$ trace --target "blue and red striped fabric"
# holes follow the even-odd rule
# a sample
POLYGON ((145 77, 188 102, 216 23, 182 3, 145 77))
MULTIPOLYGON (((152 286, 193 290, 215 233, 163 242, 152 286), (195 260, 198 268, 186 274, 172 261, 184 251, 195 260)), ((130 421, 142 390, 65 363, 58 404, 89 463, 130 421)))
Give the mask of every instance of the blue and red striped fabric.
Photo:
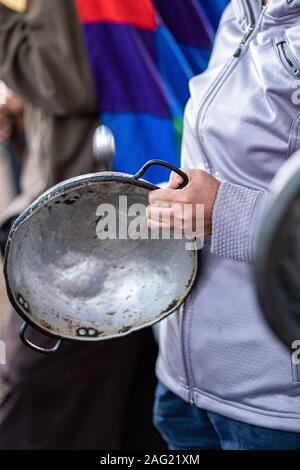
MULTIPOLYGON (((101 122, 110 127, 116 138, 117 150, 114 165, 114 170, 135 173, 143 163, 152 158, 161 158, 179 166, 184 107, 189 97, 188 83, 190 78, 206 69, 216 28, 221 14, 229 0, 128 0, 76 0, 79 17, 83 27, 85 40, 92 71, 95 81, 99 104, 101 122)), ((152 168, 147 174, 147 179, 155 183, 168 179, 168 173, 162 168, 152 168)))

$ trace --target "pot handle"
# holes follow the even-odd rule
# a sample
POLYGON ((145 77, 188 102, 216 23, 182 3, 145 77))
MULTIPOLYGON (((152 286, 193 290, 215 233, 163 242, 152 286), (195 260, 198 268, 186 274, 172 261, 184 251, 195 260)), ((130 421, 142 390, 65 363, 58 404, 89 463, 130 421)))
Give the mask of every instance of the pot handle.
POLYGON ((175 166, 169 163, 162 160, 154 159, 155 160, 151 160, 144 164, 142 168, 132 177, 137 180, 137 179, 141 178, 144 174, 151 166, 156 165, 162 166, 176 173, 183 178, 183 183, 177 189, 181 189, 188 185, 189 181, 189 179, 187 175, 183 171, 179 169, 175 166))
POLYGON ((62 344, 62 340, 58 340, 55 345, 51 348, 47 349, 44 348, 36 345, 29 340, 26 335, 26 332, 29 326, 28 322, 24 322, 20 330, 20 337, 23 343, 32 350, 36 352, 49 355, 52 354, 56 353, 60 348, 62 344))

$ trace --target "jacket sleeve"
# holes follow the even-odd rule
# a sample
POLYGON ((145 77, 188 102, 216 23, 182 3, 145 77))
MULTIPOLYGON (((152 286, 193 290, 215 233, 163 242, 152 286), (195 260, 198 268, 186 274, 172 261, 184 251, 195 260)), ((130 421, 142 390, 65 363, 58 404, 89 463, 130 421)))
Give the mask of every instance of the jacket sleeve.
MULTIPOLYGON (((257 229, 263 216, 263 205, 267 192, 224 181, 220 184, 212 215, 211 253, 239 261, 248 262, 253 261, 257 229)), ((206 164, 206 159, 202 159, 202 149, 199 143, 196 130, 197 116, 198 111, 197 98, 193 92, 193 79, 191 85, 191 97, 186 108, 182 152, 182 166, 188 168, 195 168, 195 160, 197 163, 196 167, 209 172, 210 168, 206 164)), ((237 36, 227 33, 230 29, 235 27, 233 6, 230 2, 223 15, 216 40, 216 44, 210 61, 209 68, 224 62, 227 58, 224 54, 224 50, 234 52, 236 45, 231 38, 237 36)))
MULTIPOLYGON (((240 261, 249 262, 253 261, 256 235, 257 229, 263 216, 263 203, 268 192, 253 189, 224 181, 220 185, 214 207, 212 217, 211 253, 240 261)), ((194 106, 192 97, 188 103, 186 108, 182 150, 182 168, 196 168, 210 171, 205 165, 205 159, 202 158, 202 150, 198 142, 195 127, 197 112, 197 106, 194 106), (197 157, 197 166, 195 166, 195 154, 197 157)))
MULTIPOLYGON (((263 204, 268 192, 253 189, 228 182, 221 182, 213 210, 212 219, 211 253, 239 261, 248 262, 253 261, 256 236, 257 230, 263 217, 263 204)), ((225 60, 223 51, 234 51, 236 47, 236 43, 231 40, 237 35, 232 33, 232 28, 236 28, 235 15, 232 3, 230 3, 223 14, 220 24, 209 66, 212 67, 225 60)))
POLYGON ((257 229, 263 216, 263 203, 266 197, 267 193, 227 182, 221 182, 213 210, 212 219, 211 253, 240 261, 249 262, 253 261, 255 241, 257 229))
POLYGON ((19 13, 0 4, 0 78, 19 95, 32 104, 43 109, 51 114, 60 115, 95 112, 96 104, 95 90, 90 71, 82 33, 73 0, 31 0, 28 11, 19 13))

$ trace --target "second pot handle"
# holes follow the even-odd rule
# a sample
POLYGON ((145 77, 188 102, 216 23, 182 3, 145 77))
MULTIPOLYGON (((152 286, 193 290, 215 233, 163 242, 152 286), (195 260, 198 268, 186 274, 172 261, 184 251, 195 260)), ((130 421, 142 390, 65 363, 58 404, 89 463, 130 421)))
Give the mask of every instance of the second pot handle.
POLYGON ((143 167, 132 177, 136 180, 142 177, 144 174, 151 166, 156 165, 162 166, 176 173, 183 178, 183 183, 177 189, 181 189, 188 185, 189 181, 189 179, 187 175, 182 170, 171 164, 162 160, 155 159, 149 161, 143 165, 143 167))
POLYGON ((44 348, 36 345, 29 340, 26 335, 26 332, 29 326, 28 322, 24 322, 20 330, 20 337, 23 343, 32 350, 36 352, 49 355, 52 354, 56 353, 60 348, 62 344, 62 340, 58 340, 55 345, 51 348, 47 349, 44 348))

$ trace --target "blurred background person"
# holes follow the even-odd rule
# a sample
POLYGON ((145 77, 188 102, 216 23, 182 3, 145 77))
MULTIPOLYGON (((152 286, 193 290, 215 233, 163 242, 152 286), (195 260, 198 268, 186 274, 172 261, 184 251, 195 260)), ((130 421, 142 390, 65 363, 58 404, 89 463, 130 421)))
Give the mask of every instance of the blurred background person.
MULTIPOLYGON (((172 2, 172 11, 167 1, 133 0, 30 0, 3 0, 0 9, 0 77, 25 100, 25 126, 28 145, 28 157, 22 169, 22 192, 1 216, 0 226, 5 228, 42 192, 62 180, 85 173, 110 169, 108 165, 95 160, 92 149, 92 138, 100 120, 112 129, 118 146, 112 168, 132 173, 151 157, 160 157, 179 164, 183 109, 188 95, 188 79, 206 66, 213 37, 213 28, 198 0, 188 0, 172 2)), ((0 449, 133 449, 162 448, 163 444, 152 425, 152 405, 155 383, 154 367, 157 352, 150 328, 124 338, 96 344, 67 344, 55 358, 41 356, 25 348, 19 340, 20 319, 12 314, 5 334, 8 365, 1 369, 4 387, 4 397, 0 410, 0 449)), ((156 170, 146 177, 155 182, 167 179, 167 175, 156 170)), ((36 333, 32 332, 34 340, 46 347, 50 345, 36 333)))
POLYGON ((20 193, 20 186, 19 182, 21 165, 24 158, 25 150, 25 141, 23 117, 23 100, 20 98, 10 90, 6 88, 4 83, 0 86, 3 90, 3 104, 0 100, 0 140, 3 154, 6 153, 10 161, 11 173, 13 181, 13 186, 16 193, 20 193))
MULTIPOLYGON (((21 165, 25 157, 25 144, 23 122, 23 104, 22 100, 5 87, 4 83, 0 82, 0 214, 4 212, 9 204, 19 191, 19 178, 21 165)), ((5 293, 4 283, 1 276, 0 279, 0 335, 7 317, 4 313, 8 310, 8 300, 5 293)), ((8 233, 4 226, 0 232, 0 246, 3 250, 8 233)), ((0 270, 1 268, 1 260, 0 262, 0 270)))
MULTIPOLYGON (((9 204, 20 192, 20 175, 22 163, 24 162, 26 150, 26 146, 24 130, 24 105, 22 99, 10 90, 6 88, 5 84, 1 81, 0 116, 0 142, 1 190, 1 198, 2 202, 1 207, 0 214, 4 212, 9 204)), ((0 247, 3 252, 10 225, 9 220, 1 226, 0 235, 0 247)))

